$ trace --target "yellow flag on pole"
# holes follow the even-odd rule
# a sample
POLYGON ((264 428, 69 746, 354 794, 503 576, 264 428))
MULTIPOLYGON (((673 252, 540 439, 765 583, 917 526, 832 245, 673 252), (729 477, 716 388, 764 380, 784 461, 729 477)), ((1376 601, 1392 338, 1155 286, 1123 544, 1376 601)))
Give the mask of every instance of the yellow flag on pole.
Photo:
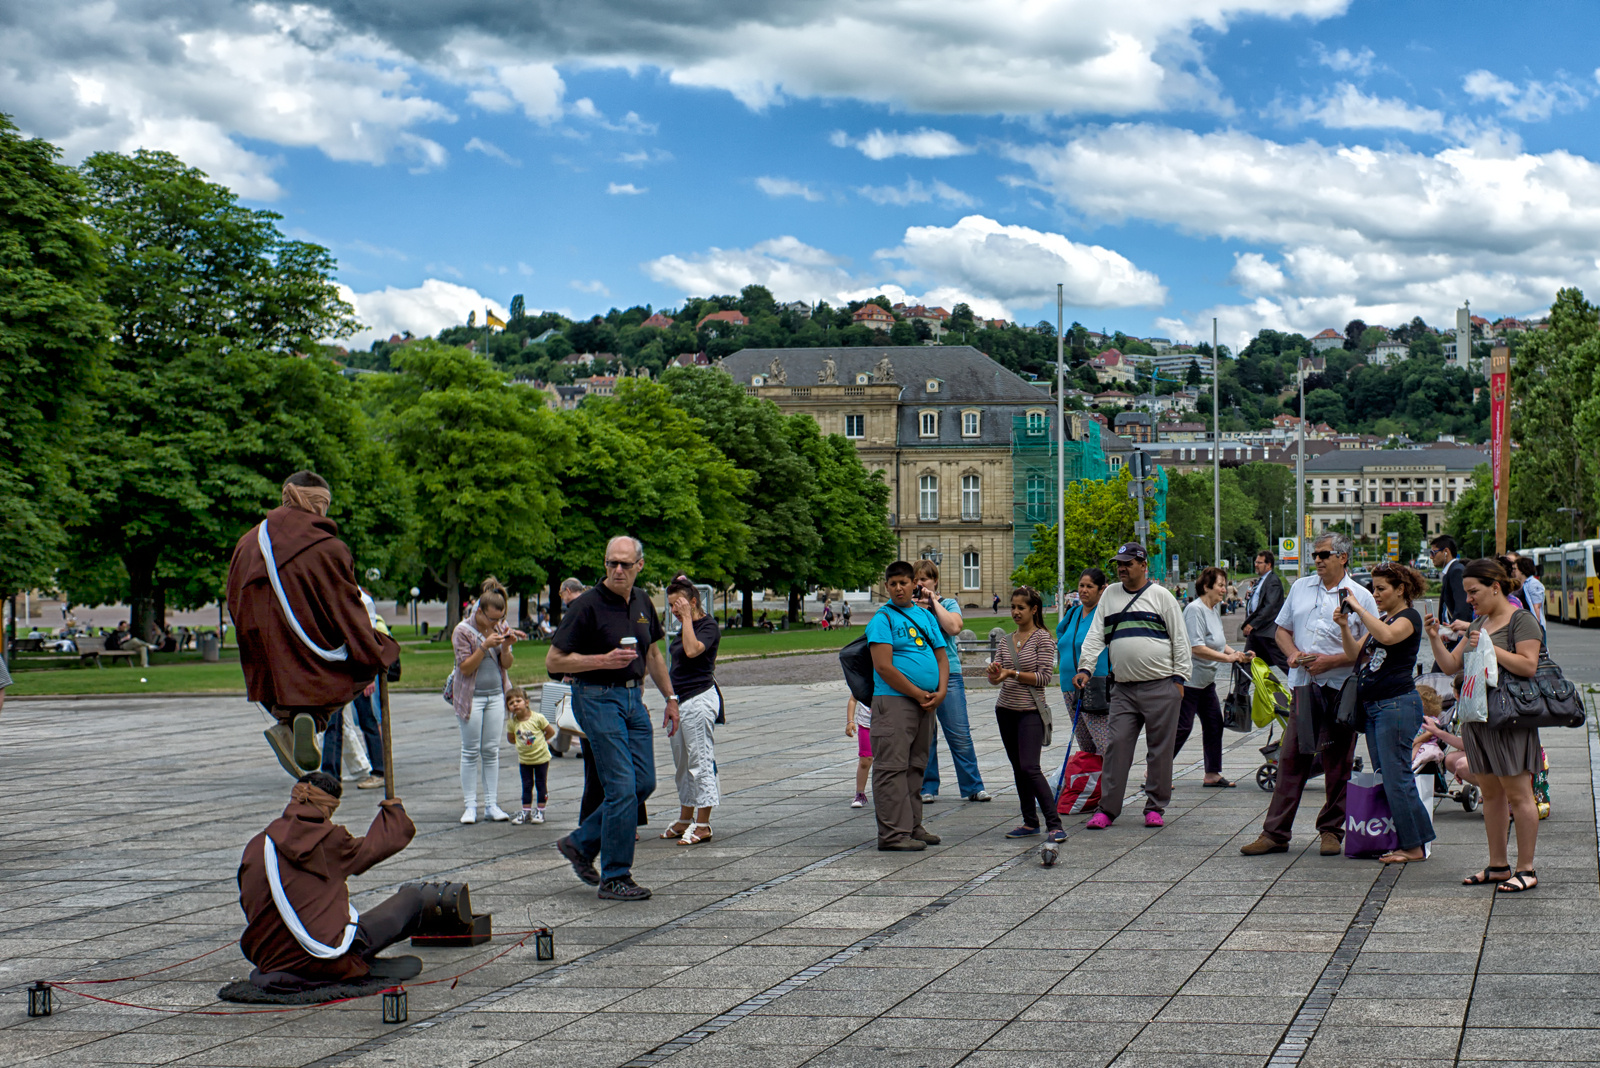
POLYGON ((486 309, 485 321, 487 326, 493 328, 505 328, 506 323, 498 317, 490 310, 486 309))

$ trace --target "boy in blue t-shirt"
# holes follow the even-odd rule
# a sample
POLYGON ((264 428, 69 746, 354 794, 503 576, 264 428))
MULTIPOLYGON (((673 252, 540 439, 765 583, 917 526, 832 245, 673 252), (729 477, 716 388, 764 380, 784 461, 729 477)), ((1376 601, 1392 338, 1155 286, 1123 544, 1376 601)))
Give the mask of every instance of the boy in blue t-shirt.
POLYGON ((946 695, 949 671, 943 635, 932 613, 914 603, 915 573, 912 564, 897 560, 886 568, 885 585, 892 601, 875 612, 866 630, 874 668, 874 695, 872 705, 873 797, 878 826, 878 849, 885 851, 918 851, 941 840, 922 826, 921 786, 935 722, 934 712, 946 695))

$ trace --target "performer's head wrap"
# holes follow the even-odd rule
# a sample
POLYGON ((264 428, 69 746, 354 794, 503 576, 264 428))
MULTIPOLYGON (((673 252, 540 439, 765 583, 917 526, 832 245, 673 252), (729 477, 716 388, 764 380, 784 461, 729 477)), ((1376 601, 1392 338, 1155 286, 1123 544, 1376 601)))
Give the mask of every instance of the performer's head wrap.
POLYGON ((320 515, 326 516, 331 505, 331 493, 326 481, 313 472, 301 471, 290 476, 282 485, 281 505, 320 515))
POLYGON ((340 802, 341 786, 337 781, 325 773, 317 771, 302 777, 291 790, 291 801, 310 805, 321 811, 325 819, 331 819, 340 802))

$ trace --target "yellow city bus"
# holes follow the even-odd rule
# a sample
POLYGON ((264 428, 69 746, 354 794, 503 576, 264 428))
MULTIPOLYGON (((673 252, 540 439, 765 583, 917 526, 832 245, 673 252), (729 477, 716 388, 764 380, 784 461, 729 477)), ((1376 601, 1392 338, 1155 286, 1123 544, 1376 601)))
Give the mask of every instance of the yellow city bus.
POLYGON ((1589 539, 1583 541, 1568 543, 1561 547, 1559 561, 1559 584, 1561 592, 1558 617, 1547 601, 1547 612, 1552 619, 1558 618, 1564 622, 1586 625, 1593 619, 1600 619, 1600 562, 1600 539, 1589 539))
POLYGON ((1544 584, 1546 591, 1545 609, 1547 620, 1553 622, 1561 620, 1566 599, 1562 585, 1562 564, 1564 556, 1563 548, 1558 545, 1525 550, 1520 554, 1535 564, 1537 577, 1544 584))

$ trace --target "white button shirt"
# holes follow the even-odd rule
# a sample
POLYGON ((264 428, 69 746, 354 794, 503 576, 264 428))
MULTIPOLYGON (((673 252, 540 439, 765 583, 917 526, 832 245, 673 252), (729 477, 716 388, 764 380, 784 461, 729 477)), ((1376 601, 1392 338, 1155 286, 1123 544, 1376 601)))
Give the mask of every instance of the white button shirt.
MULTIPOLYGON (((1294 645, 1303 653, 1342 656, 1344 652, 1340 626, 1332 618, 1343 595, 1347 594, 1370 613, 1377 614, 1377 607, 1370 593, 1347 574, 1333 589, 1325 588, 1321 577, 1312 574, 1293 583, 1275 620, 1277 626, 1291 631, 1294 645)), ((1339 687, 1351 673, 1353 665, 1327 671, 1313 678, 1306 668, 1295 666, 1289 670, 1288 682, 1292 688, 1312 684, 1339 687)), ((1351 630, 1359 640, 1367 632, 1359 618, 1351 614, 1351 630)))

